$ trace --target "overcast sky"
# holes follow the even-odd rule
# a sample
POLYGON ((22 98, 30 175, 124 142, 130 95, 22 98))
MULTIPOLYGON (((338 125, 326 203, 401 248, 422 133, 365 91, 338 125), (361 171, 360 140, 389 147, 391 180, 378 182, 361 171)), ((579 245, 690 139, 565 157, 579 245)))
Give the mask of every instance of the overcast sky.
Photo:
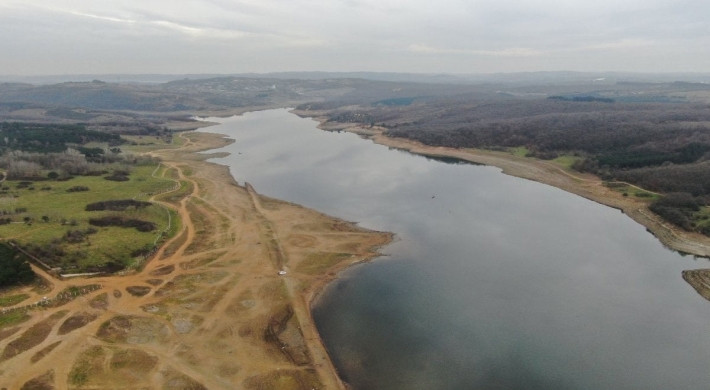
POLYGON ((331 71, 384 71, 438 73, 480 73, 555 70, 668 72, 684 71, 709 72, 710 66, 710 0, 499 0, 193 0, 0 0, 0 75, 140 73, 227 73, 318 70, 331 71))

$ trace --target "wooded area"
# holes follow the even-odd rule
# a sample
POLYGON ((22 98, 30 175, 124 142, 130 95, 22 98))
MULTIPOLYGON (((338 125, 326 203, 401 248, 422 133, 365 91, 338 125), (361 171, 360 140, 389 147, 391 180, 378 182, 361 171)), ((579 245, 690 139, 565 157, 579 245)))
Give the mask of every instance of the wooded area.
POLYGON ((667 199, 658 200, 651 210, 684 229, 710 233, 710 224, 702 207, 710 206, 710 104, 694 102, 658 103, 664 99, 654 99, 649 103, 628 103, 597 95, 575 97, 555 96, 548 98, 518 98, 511 96, 490 99, 468 94, 435 98, 431 97, 407 100, 399 99, 394 101, 402 104, 382 104, 375 102, 367 105, 349 106, 327 110, 328 121, 383 127, 386 135, 415 140, 427 145, 498 150, 523 148, 531 158, 552 159, 562 156, 574 156, 573 168, 582 172, 590 172, 610 181, 626 181, 650 190, 668 194, 667 199), (689 207, 677 199, 692 199, 696 207, 689 207))

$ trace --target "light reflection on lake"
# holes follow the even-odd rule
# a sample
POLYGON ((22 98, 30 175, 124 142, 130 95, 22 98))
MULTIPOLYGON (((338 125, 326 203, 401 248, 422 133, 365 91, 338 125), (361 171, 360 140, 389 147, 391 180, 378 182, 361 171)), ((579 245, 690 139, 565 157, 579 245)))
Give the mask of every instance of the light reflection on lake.
POLYGON ((384 249, 386 257, 348 270, 326 290, 313 312, 319 329, 341 375, 357 389, 707 389, 710 385, 710 305, 681 279, 681 270, 708 267, 708 260, 683 257, 665 248, 641 226, 615 210, 548 186, 502 174, 497 168, 437 161, 380 146, 349 133, 329 133, 316 129, 317 123, 278 109, 225 119, 208 118, 224 123, 204 131, 224 133, 237 141, 224 149, 232 155, 214 161, 228 165, 238 182, 249 181, 260 193, 300 204, 375 229, 395 232, 399 240, 384 249))

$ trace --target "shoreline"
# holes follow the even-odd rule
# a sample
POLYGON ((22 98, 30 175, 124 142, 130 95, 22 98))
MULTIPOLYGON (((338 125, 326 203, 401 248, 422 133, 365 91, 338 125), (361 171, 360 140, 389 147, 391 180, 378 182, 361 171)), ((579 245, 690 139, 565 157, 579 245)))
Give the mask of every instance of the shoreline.
MULTIPOLYGON (((317 213, 338 225, 354 231, 359 234, 369 234, 375 236, 374 242, 370 243, 363 253, 353 254, 348 258, 340 261, 329 267, 322 273, 315 275, 306 288, 290 286, 294 311, 299 318, 299 323, 309 349, 314 357, 326 357, 317 364, 316 370, 323 374, 323 367, 331 379, 325 378, 324 384, 334 384, 340 389, 346 390, 350 388, 348 384, 343 381, 329 354, 321 335, 318 331, 311 311, 330 283, 340 278, 342 272, 355 265, 369 262, 376 258, 383 256, 379 250, 394 241, 396 236, 394 233, 373 230, 361 227, 355 222, 347 221, 340 218, 331 216, 286 200, 276 199, 259 194, 246 182, 242 185, 233 177, 229 166, 217 162, 205 161, 216 156, 213 150, 221 148, 235 142, 229 135, 210 131, 204 128, 220 124, 208 121, 208 125, 200 128, 200 133, 222 140, 223 144, 218 142, 202 144, 198 142, 192 145, 198 148, 206 163, 226 173, 230 184, 252 193, 261 200, 272 201, 317 213)), ((236 115, 242 115, 247 110, 236 115)), ((300 285, 304 280, 298 280, 300 285)), ((291 271, 287 278, 291 278, 291 271)), ((258 210, 263 207, 258 205, 258 210)))
POLYGON ((182 132, 178 135, 184 142, 173 147, 153 150, 150 155, 161 157, 162 168, 154 173, 180 184, 156 200, 180 214, 180 230, 164 244, 141 269, 131 273, 64 280, 54 279, 42 288, 30 285, 8 291, 3 295, 28 295, 21 303, 6 307, 12 312, 3 319, 17 321, 0 325, 0 350, 4 351, 0 373, 0 383, 12 389, 40 383, 47 388, 165 388, 180 384, 181 388, 208 389, 280 389, 284 390, 347 389, 325 348, 310 311, 313 300, 346 267, 379 256, 378 249, 392 240, 393 234, 373 231, 301 206, 260 195, 246 183, 238 183, 226 165, 206 160, 225 154, 212 151, 234 142, 228 135, 205 132, 182 132), (75 290, 81 292, 81 299, 54 299, 75 290), (57 303, 33 310, 45 298, 57 303))
POLYGON ((453 158, 473 163, 497 167, 505 174, 534 181, 552 186, 603 205, 617 209, 644 227, 669 249, 684 254, 710 258, 710 238, 699 233, 685 231, 664 221, 648 209, 648 203, 626 196, 605 186, 603 181, 594 175, 568 171, 547 161, 515 156, 508 153, 478 149, 458 148, 425 145, 417 141, 386 136, 382 127, 365 128, 358 124, 348 123, 337 124, 327 123, 327 119, 316 112, 292 110, 295 115, 309 118, 319 123, 318 128, 327 131, 345 131, 359 135, 377 144, 406 151, 410 153, 428 157, 442 157, 453 158))

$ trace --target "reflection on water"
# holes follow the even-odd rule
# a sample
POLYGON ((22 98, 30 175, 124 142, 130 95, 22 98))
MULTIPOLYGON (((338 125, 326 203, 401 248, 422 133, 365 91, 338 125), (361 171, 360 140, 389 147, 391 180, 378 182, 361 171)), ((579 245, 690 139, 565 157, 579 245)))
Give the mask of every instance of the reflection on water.
POLYGON ((308 206, 344 219, 358 221, 365 227, 395 232, 399 240, 384 249, 386 258, 352 268, 328 287, 313 311, 316 323, 341 375, 358 389, 706 389, 710 380, 710 305, 680 278, 683 269, 708 267, 708 260, 683 257, 662 247, 644 228, 615 210, 550 187, 501 174, 497 168, 445 163, 390 150, 348 133, 329 133, 315 129, 316 122, 291 115, 286 110, 270 110, 227 119, 209 119, 225 123, 207 130, 227 134, 237 141, 224 149, 232 155, 216 161, 229 165, 238 182, 249 181, 261 193, 308 206))
POLYGON ((441 162, 443 163, 457 165, 470 165, 481 166, 484 164, 481 164, 461 159, 453 157, 443 156, 425 156, 425 158, 431 161, 441 162))

